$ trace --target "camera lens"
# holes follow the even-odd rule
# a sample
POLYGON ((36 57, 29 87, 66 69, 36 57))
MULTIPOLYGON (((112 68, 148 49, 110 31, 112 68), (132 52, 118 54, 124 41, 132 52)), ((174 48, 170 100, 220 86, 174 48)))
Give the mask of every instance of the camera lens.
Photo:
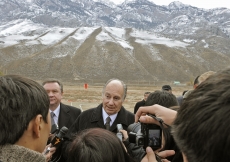
POLYGON ((130 124, 127 129, 128 134, 131 132, 137 133, 141 128, 141 124, 139 123, 132 123, 134 124, 130 124))
POLYGON ((139 138, 138 142, 138 146, 140 146, 144 145, 144 138, 139 138))

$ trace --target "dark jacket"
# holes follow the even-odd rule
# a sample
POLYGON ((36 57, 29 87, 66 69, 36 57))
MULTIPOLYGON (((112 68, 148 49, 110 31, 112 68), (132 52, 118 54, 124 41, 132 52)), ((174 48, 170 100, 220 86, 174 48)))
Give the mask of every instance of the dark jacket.
MULTIPOLYGON (((69 130, 66 136, 65 137, 65 142, 63 143, 62 150, 66 152, 69 144, 72 140, 73 135, 77 133, 79 131, 90 128, 101 128, 106 129, 104 123, 102 115, 102 104, 99 105, 99 106, 95 108, 89 109, 81 113, 81 114, 74 123, 69 130)), ((114 122, 110 128, 111 133, 112 132, 117 133, 117 124, 122 124, 123 128, 123 129, 127 130, 127 128, 130 124, 134 123, 134 114, 128 111, 122 106, 122 107, 118 113, 118 114, 114 122)), ((67 153, 64 154, 65 159, 68 158, 66 157, 67 153)))
MULTIPOLYGON (((62 103, 60 103, 60 111, 58 120, 58 124, 59 130, 64 126, 68 128, 69 129, 81 113, 81 110, 78 108, 68 105, 66 105, 62 103)), ((54 153, 52 157, 52 161, 56 161, 56 159, 60 159, 59 158, 61 159, 57 161, 59 162, 65 162, 65 161, 61 155, 63 153, 62 150, 61 146, 59 146, 59 149, 58 147, 55 153, 54 153)), ((47 142, 50 143, 50 142, 51 141, 47 142)))
POLYGON ((136 103, 134 109, 134 114, 136 114, 136 113, 139 108, 139 107, 144 106, 145 106, 145 100, 143 98, 143 100, 136 103))
MULTIPOLYGON (((70 129, 68 133, 68 136, 74 133, 76 133, 81 130, 83 130, 89 128, 104 128, 105 130, 105 127, 102 115, 102 104, 99 105, 99 106, 95 108, 89 109, 81 113, 81 114, 74 123, 70 129)), ((122 106, 122 107, 118 113, 118 114, 113 124, 111 125, 110 130, 111 131, 115 133, 117 133, 117 127, 116 129, 117 124, 122 124, 123 128, 123 129, 127 130, 127 128, 130 124, 134 123, 134 114, 128 111, 122 106)))
POLYGON ((141 162, 141 161, 144 157, 146 154, 146 153, 142 146, 138 146, 138 145, 134 143, 130 143, 128 138, 126 141, 123 141, 124 144, 127 149, 128 152, 130 156, 134 159, 135 159, 136 162, 141 162))
POLYGON ((60 103, 60 111, 58 121, 59 130, 60 129, 64 126, 68 128, 72 127, 71 126, 81 113, 81 110, 78 108, 60 103))

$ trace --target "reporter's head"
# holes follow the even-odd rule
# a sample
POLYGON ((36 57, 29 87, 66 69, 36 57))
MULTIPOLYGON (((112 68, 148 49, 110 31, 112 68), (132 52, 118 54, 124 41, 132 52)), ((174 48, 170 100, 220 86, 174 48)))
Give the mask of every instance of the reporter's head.
POLYGON ((107 130, 100 128, 90 128, 92 129, 88 129, 84 130, 77 134, 73 141, 68 148, 67 153, 68 158, 67 162, 76 162, 74 161, 83 162, 87 162, 91 161, 96 162, 129 162, 133 161, 129 156, 127 153, 123 144, 117 136, 111 132, 107 130))
POLYGON ((200 161, 205 162, 224 162, 228 159, 230 159, 230 155, 228 151, 230 147, 230 140, 229 136, 230 128, 230 117, 229 119, 230 113, 230 69, 226 69, 210 76, 210 77, 199 85, 186 99, 179 110, 173 126, 173 135, 177 144, 182 152, 183 152, 188 162, 196 162, 200 161))
POLYGON ((50 129, 49 101, 48 96, 46 92, 43 87, 36 82, 28 78, 22 76, 16 75, 6 75, 0 77, 0 129, 0 145, 13 144, 19 145, 40 152, 44 150, 49 135, 50 129))

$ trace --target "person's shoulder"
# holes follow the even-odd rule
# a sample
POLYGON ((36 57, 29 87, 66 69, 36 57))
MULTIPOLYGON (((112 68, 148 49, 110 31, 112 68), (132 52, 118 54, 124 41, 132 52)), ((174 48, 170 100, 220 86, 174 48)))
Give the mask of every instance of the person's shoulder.
POLYGON ((130 116, 134 116, 134 113, 131 112, 126 109, 122 106, 121 111, 121 112, 126 114, 130 116))
POLYGON ((140 108, 140 106, 144 106, 145 104, 145 100, 142 100, 136 103, 136 106, 137 104, 140 108))
POLYGON ((82 111, 81 115, 79 116, 83 116, 91 114, 98 110, 98 107, 93 107, 95 108, 90 108, 86 110, 82 111))
POLYGON ((139 101, 135 104, 139 104, 144 103, 146 102, 143 100, 139 101))
POLYGON ((70 105, 65 105, 67 104, 59 103, 61 104, 61 108, 66 108, 64 109, 68 108, 71 112, 81 112, 81 109, 70 105))
POLYGON ((79 108, 69 105, 62 103, 60 103, 61 107, 67 107, 71 109, 78 109, 81 110, 79 108))
POLYGON ((131 112, 126 109, 122 106, 122 107, 119 113, 118 114, 119 119, 124 122, 124 124, 128 125, 127 126, 133 123, 135 118, 135 117, 134 113, 131 112))

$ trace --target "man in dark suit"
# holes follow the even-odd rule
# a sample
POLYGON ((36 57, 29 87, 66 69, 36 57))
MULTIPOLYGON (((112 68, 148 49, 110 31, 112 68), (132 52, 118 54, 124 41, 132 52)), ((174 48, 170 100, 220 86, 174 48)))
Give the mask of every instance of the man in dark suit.
POLYGON ((144 106, 145 106, 145 102, 147 99, 150 93, 151 92, 146 92, 145 91, 143 100, 140 101, 135 104, 134 111, 134 115, 136 113, 139 108, 139 107, 144 106))
POLYGON ((125 99, 127 91, 127 88, 123 81, 116 79, 110 79, 105 85, 103 88, 102 100, 103 98, 102 104, 95 108, 89 109, 81 113, 81 114, 69 130, 68 134, 70 138, 71 137, 70 135, 84 129, 97 127, 107 129, 115 133, 117 133, 117 127, 116 129, 117 124, 122 124, 124 130, 125 129, 126 130, 129 125, 133 123, 134 123, 134 114, 126 110, 122 105, 125 99), (106 122, 106 120, 109 116, 110 120, 106 122))
MULTIPOLYGON (((77 118, 81 113, 81 110, 75 107, 63 104, 61 101, 63 93, 63 85, 59 80, 55 79, 47 79, 49 80, 45 80, 42 84, 47 93, 49 97, 50 103, 49 107, 51 118, 51 125, 55 125, 54 124, 58 125, 59 130, 64 126, 68 128, 72 127, 71 126, 77 118)), ((55 161, 55 159, 59 159, 59 162, 64 162, 65 160, 61 157, 62 151, 62 150, 57 148, 57 149, 54 155, 53 154, 53 159, 50 161, 55 161)), ((48 143, 50 143, 53 138, 56 135, 51 133, 50 132, 50 136, 47 142, 48 143)), ((51 131, 52 133, 52 128, 51 131)))
POLYGON ((73 135, 82 130, 90 128, 101 128, 106 129, 112 132, 117 133, 117 124, 122 124, 123 129, 127 131, 127 127, 131 124, 134 123, 134 114, 126 110, 122 105, 126 97, 127 91, 127 87, 124 83, 124 82, 118 79, 111 79, 106 82, 106 83, 103 88, 102 99, 102 103, 98 106, 95 108, 89 109, 81 113, 81 114, 70 128, 66 136, 65 135, 65 140, 63 145, 62 150, 66 152, 67 153, 62 155, 67 159, 68 146, 69 144, 73 139, 73 135))
POLYGON ((63 93, 63 86, 61 82, 59 80, 55 79, 47 79, 49 80, 45 80, 42 84, 44 88, 48 94, 50 101, 49 110, 50 108, 50 113, 54 115, 52 116, 51 117, 51 122, 53 122, 52 124, 57 124, 60 130, 63 126, 64 126, 68 128, 72 127, 71 126, 77 118, 81 113, 81 110, 75 107, 63 104, 61 101, 63 93), (52 120, 53 117, 53 121, 52 120))

